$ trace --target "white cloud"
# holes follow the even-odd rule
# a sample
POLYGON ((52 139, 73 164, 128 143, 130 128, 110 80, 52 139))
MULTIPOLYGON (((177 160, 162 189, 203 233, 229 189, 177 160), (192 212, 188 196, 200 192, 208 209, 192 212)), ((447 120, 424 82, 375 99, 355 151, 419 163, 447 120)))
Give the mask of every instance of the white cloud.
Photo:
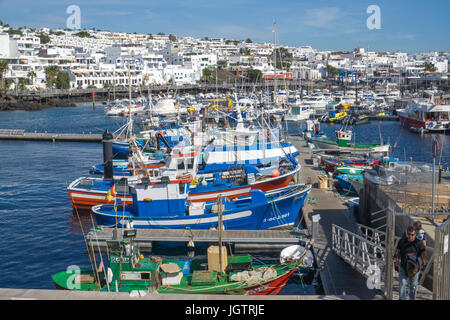
POLYGON ((330 8, 325 8, 311 9, 307 10, 305 14, 301 19, 303 24, 307 26, 321 28, 332 27, 333 23, 334 22, 341 18, 342 15, 340 9, 335 7, 328 7, 330 8))

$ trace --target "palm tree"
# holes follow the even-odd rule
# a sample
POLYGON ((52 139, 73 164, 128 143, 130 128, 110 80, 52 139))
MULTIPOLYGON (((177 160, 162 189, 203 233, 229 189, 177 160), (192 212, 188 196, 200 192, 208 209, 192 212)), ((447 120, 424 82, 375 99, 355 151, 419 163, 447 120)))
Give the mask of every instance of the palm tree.
POLYGON ((37 76, 34 70, 32 70, 28 72, 27 77, 31 79, 31 84, 34 85, 34 80, 36 77, 37 76))
POLYGON ((27 78, 19 78, 18 81, 18 86, 22 92, 23 91, 24 91, 26 86, 29 82, 27 78))
POLYGON ((1 84, 1 89, 4 90, 5 88, 5 79, 6 70, 8 69, 9 61, 5 60, 0 60, 0 66, 1 84))
POLYGON ((59 72, 59 67, 55 65, 51 65, 53 66, 49 66, 45 67, 45 72, 47 84, 47 88, 48 87, 52 89, 54 84, 55 84, 56 78, 59 72))

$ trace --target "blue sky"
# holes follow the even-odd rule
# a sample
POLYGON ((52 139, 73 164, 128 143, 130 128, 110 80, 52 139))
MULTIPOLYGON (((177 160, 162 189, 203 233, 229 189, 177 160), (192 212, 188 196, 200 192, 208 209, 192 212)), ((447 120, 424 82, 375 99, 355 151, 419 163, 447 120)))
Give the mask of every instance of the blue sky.
POLYGON ((316 1, 292 0, 158 0, 139 1, 135 0, 42 0, 38 1, 18 0, 0 0, 0 20, 13 26, 65 28, 68 16, 66 10, 69 5, 78 5, 81 10, 81 28, 94 28, 120 32, 155 33, 162 32, 179 36, 206 37, 221 37, 244 40, 249 38, 256 42, 274 42, 272 30, 273 21, 277 22, 278 43, 293 46, 309 45, 320 50, 351 50, 357 47, 363 47, 372 51, 409 52, 450 51, 450 0, 430 0, 426 1, 406 0, 340 0, 316 1), (381 29, 369 30, 365 24, 370 15, 366 11, 369 5, 378 5, 381 12, 381 29))

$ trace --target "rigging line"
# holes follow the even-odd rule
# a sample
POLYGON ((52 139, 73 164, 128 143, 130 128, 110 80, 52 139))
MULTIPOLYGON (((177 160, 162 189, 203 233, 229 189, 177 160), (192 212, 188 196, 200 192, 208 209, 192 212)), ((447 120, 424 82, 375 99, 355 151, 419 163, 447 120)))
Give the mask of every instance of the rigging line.
POLYGON ((281 220, 281 223, 286 225, 287 224, 287 220, 282 216, 281 212, 278 207, 274 200, 272 200, 271 203, 271 217, 276 219, 279 225, 281 220))
MULTIPOLYGON (((77 215, 80 226, 87 251, 91 266, 93 273, 95 273, 92 261, 91 255, 87 241, 85 236, 84 229, 82 225, 80 217, 78 211, 77 207, 75 205, 75 211, 77 215)), ((98 285, 100 289, 100 285, 98 281, 98 285)))
MULTIPOLYGON (((106 283, 108 292, 110 291, 109 283, 108 282, 106 270, 102 255, 100 246, 98 240, 97 233, 98 232, 94 231, 95 235, 96 242, 99 253, 101 263, 105 279, 106 279, 106 283)), ((95 231, 95 226, 95 225, 91 214, 90 216, 92 225, 93 225, 95 231)), ((96 268, 97 277, 99 277, 98 272, 98 271, 96 268)))
POLYGON ((445 140, 447 139, 442 139, 443 143, 442 141, 442 148, 440 148, 439 162, 438 162, 440 166, 441 162, 443 151, 445 148, 445 140))
POLYGON ((127 127, 128 125, 128 123, 126 123, 120 127, 115 131, 112 133, 115 134, 120 131, 121 132, 117 135, 120 136, 127 127))
MULTIPOLYGON (((291 159, 288 156, 286 152, 283 147, 282 147, 278 136, 278 140, 276 142, 282 151, 285 155, 288 160, 292 163, 291 159)), ((263 121, 268 125, 268 129, 270 132, 273 138, 274 135, 272 130, 264 118, 263 116, 263 121)), ((289 150, 291 150, 290 146, 289 145, 289 150)), ((292 154, 289 155, 292 157, 292 154)), ((272 142, 272 140, 269 141, 272 142)))

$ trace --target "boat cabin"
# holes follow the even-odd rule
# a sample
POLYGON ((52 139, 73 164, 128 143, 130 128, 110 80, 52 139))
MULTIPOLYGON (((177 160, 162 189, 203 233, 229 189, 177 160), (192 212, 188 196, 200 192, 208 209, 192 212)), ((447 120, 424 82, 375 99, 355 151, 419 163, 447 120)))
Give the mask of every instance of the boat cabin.
MULTIPOLYGON (((233 272, 233 273, 252 269, 252 261, 249 255, 228 257, 226 247, 222 246, 211 245, 207 250, 207 259, 202 258, 189 260, 167 260, 157 256, 151 256, 145 257, 141 254, 138 246, 134 244, 133 240, 136 234, 136 229, 124 229, 124 239, 107 241, 110 258, 107 280, 111 291, 130 292, 134 290, 142 290, 154 292, 161 288, 175 286, 186 287, 215 286, 221 277, 220 274, 233 272)), ((104 278, 101 284, 104 291, 107 286, 104 278)))
POLYGON ((350 130, 338 130, 337 132, 336 130, 336 134, 338 145, 339 146, 348 146, 348 142, 351 141, 352 137, 352 131, 350 130))

